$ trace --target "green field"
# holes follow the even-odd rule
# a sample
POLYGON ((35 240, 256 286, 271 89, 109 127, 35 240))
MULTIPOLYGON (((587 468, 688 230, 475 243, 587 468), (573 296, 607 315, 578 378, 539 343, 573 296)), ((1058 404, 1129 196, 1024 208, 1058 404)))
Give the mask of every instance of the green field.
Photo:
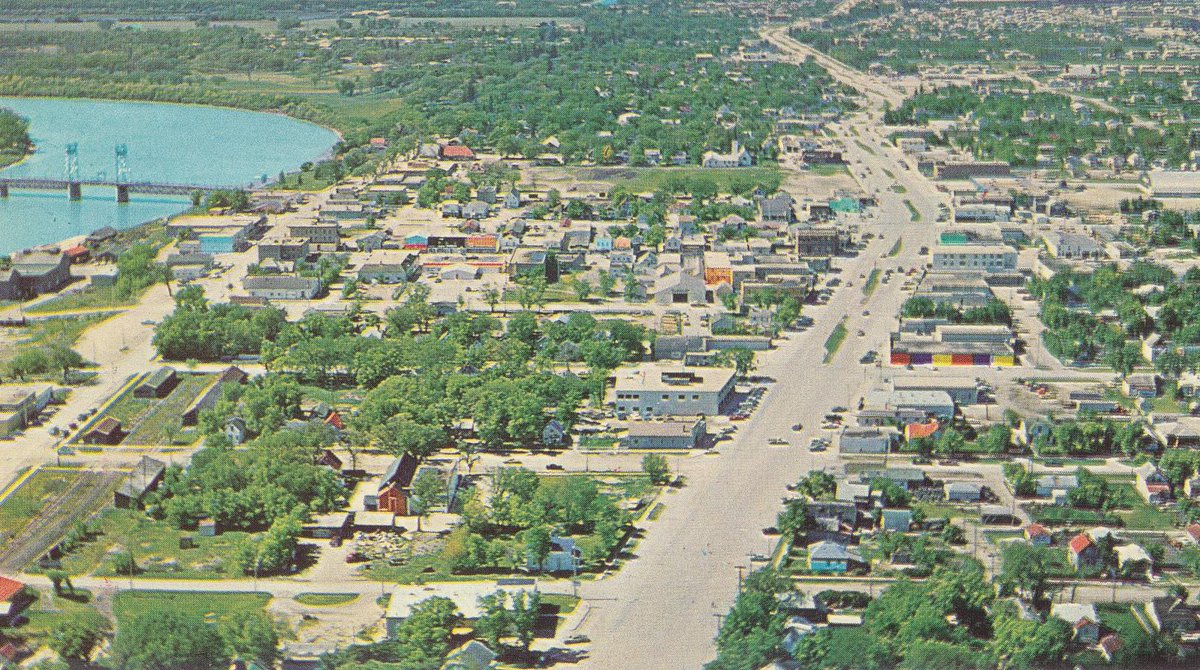
POLYGON ((827 339, 824 345, 826 352, 823 363, 829 363, 840 347, 847 336, 848 332, 845 326, 845 321, 843 318, 835 327, 827 339))
POLYGON ((78 473, 70 471, 41 469, 34 473, 0 505, 0 537, 21 529, 48 501, 66 491, 78 477, 78 473))
POLYGON ((92 594, 84 589, 67 590, 61 595, 55 595, 52 590, 35 590, 36 598, 21 614, 25 621, 17 627, 3 629, 3 634, 7 637, 15 637, 21 639, 32 649, 48 642, 53 631, 68 621, 89 621, 94 623, 102 630, 110 629, 111 625, 92 603, 92 594))
POLYGON ((39 303, 24 310, 30 314, 42 314, 69 311, 104 310, 123 308, 136 304, 138 297, 127 298, 119 296, 116 287, 98 287, 90 286, 78 291, 62 294, 39 303))
POLYGON ((263 611, 272 596, 265 593, 203 592, 175 592, 136 590, 126 590, 118 593, 113 600, 113 611, 118 626, 138 616, 184 610, 199 613, 209 622, 218 622, 238 613, 263 611))

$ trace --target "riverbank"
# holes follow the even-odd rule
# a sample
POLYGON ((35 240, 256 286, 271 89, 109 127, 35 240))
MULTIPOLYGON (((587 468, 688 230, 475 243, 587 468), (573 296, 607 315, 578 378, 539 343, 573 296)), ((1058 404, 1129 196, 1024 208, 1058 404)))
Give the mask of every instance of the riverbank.
POLYGON ((30 137, 28 120, 9 108, 0 106, 0 169, 15 165, 23 161, 34 152, 35 148, 30 137))

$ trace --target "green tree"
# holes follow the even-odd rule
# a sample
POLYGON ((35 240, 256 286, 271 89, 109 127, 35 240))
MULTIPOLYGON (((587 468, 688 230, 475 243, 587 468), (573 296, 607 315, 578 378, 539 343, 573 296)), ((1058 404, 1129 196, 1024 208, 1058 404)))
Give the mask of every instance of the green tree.
POLYGON ((475 633, 479 636, 493 649, 498 649, 502 637, 506 636, 512 625, 512 614, 507 607, 507 592, 499 590, 494 593, 478 597, 480 615, 476 620, 474 626, 475 633))
POLYGON ((552 549, 550 529, 545 526, 535 526, 525 531, 524 538, 526 553, 529 560, 537 565, 540 572, 552 549))
POLYGON ((1003 585, 1023 595, 1036 604, 1042 603, 1053 587, 1050 580, 1060 562, 1055 550, 1045 547, 1038 547, 1021 543, 1011 543, 1005 547, 1002 553, 1002 568, 999 581, 1003 585))
POLYGON ((513 631, 522 649, 527 653, 534 638, 540 607, 540 594, 536 591, 528 594, 524 591, 519 591, 514 595, 511 617, 513 631))
POLYGON ((603 272, 599 275, 598 286, 601 296, 605 298, 611 296, 616 284, 617 279, 608 272, 603 272))
POLYGON ((592 285, 582 278, 575 277, 570 283, 571 288, 580 302, 586 302, 591 294, 592 290, 592 285))
POLYGON ((63 621, 51 631, 49 645, 62 659, 69 661, 81 661, 89 659, 95 649, 103 639, 107 631, 107 627, 102 624, 102 620, 84 616, 75 616, 63 621))
POLYGON ((187 610, 164 610, 151 613, 144 613, 123 624, 118 631, 112 649, 115 662, 124 670, 178 670, 183 667, 192 670, 217 670, 228 666, 229 658, 225 651, 225 645, 215 627, 205 622, 201 614, 187 610))
POLYGON ((219 628, 221 636, 224 640, 231 656, 247 660, 254 660, 269 667, 273 666, 279 656, 279 641, 275 624, 265 612, 240 611, 231 614, 220 622, 219 628))
POLYGON ((641 463, 643 471, 649 478, 651 482, 657 485, 665 485, 670 479, 670 472, 666 458, 659 454, 646 454, 643 458, 641 463))
POLYGON ((438 470, 426 469, 421 471, 413 482, 410 503, 410 510, 418 516, 418 532, 420 532, 421 519, 439 507, 444 507, 448 491, 446 481, 438 470))

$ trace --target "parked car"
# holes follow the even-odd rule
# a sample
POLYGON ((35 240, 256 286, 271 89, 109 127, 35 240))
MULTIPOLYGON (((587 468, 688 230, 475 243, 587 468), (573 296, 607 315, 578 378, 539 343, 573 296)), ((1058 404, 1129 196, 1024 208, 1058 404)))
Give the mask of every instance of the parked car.
POLYGON ((591 641, 588 636, 580 634, 572 635, 564 639, 564 644, 571 645, 585 644, 591 641))

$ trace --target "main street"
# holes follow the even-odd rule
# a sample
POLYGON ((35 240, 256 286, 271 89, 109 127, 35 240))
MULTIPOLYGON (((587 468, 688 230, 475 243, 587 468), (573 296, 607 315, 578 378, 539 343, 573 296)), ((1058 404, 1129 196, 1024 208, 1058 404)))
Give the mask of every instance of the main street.
POLYGON ((757 373, 775 380, 757 412, 713 458, 686 461, 686 488, 668 497, 662 516, 646 525, 645 537, 632 551, 637 557, 611 577, 582 586, 587 612, 575 630, 593 639, 582 668, 698 668, 715 656, 714 638, 719 616, 726 614, 737 592, 739 575, 748 568, 748 554, 762 552, 768 543, 761 530, 773 524, 787 485, 811 470, 838 470, 841 461, 835 452, 811 453, 805 447, 819 432, 820 417, 836 405, 850 406, 873 380, 857 362, 871 348, 881 352, 905 296, 898 281, 879 284, 868 298, 858 277, 889 266, 918 267, 924 263, 918 249, 932 245, 936 230, 927 223, 913 222, 906 200, 919 212, 920 221, 933 222, 943 199, 926 180, 906 169, 896 154, 882 149, 883 138, 872 130, 876 122, 868 114, 859 114, 834 131, 845 141, 847 158, 872 168, 859 182, 880 201, 875 220, 865 229, 878 235, 856 257, 839 259, 843 279, 856 285, 840 287, 828 305, 805 308, 815 321, 811 329, 785 337, 776 349, 759 356, 757 373), (826 339, 842 319, 849 335, 829 364, 823 363, 826 339), (788 438, 788 447, 767 446, 769 438, 788 438), (904 240, 896 257, 887 256, 898 239, 904 240), (870 151, 853 141, 851 127, 858 130, 857 136, 870 151), (798 434, 789 428, 799 421, 805 426, 798 434), (890 189, 897 183, 903 186, 904 196, 890 189))

